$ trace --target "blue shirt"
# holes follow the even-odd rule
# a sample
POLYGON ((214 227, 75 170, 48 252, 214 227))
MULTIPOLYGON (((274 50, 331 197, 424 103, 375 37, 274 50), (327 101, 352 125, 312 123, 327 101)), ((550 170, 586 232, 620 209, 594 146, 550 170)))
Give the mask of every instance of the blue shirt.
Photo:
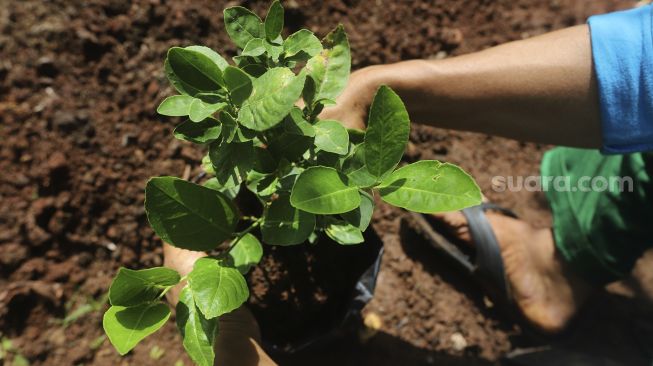
POLYGON ((653 6, 646 6, 635 9, 590 17, 588 21, 591 35, 593 61, 598 83, 603 140, 603 152, 609 154, 620 154, 653 150, 653 30, 652 26, 653 6))

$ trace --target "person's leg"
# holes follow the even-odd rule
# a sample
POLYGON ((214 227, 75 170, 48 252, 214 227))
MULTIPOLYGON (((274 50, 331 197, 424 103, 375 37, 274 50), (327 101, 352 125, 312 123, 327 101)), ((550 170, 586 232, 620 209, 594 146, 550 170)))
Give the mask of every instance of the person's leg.
MULTIPOLYGON (((563 260, 556 248, 551 230, 536 228, 524 221, 506 216, 489 210, 487 217, 499 244, 505 268, 507 281, 510 286, 512 298, 527 320, 536 328, 547 333, 556 333, 564 329, 567 324, 590 293, 592 288, 571 270, 563 260)), ((460 211, 435 215, 435 217, 451 229, 453 235, 469 246, 473 245, 466 219, 460 211)))
MULTIPOLYGON (((606 157, 589 150, 554 149, 547 154, 543 162, 543 175, 581 177, 590 169, 595 176, 626 176, 633 174, 634 193, 601 192, 597 197, 595 192, 565 192, 550 190, 547 194, 553 210, 554 229, 538 229, 523 221, 492 212, 487 214, 499 243, 504 261, 507 279, 511 286, 514 299, 526 318, 536 327, 547 332, 555 332, 563 329, 578 310, 593 288, 626 273, 645 248, 653 245, 653 228, 650 211, 651 203, 651 181, 647 172, 653 171, 651 156, 623 157, 620 164, 615 164, 612 157, 606 157), (591 241, 578 242, 574 240, 580 233, 591 241), (574 210, 569 210, 559 202, 573 202, 574 210), (574 225, 586 221, 589 225, 574 225)), ((454 235, 473 246, 466 220, 459 211, 436 216, 454 230, 454 235)))
POLYGON ((547 190, 547 197, 553 213, 553 229, 556 245, 564 259, 588 282, 598 286, 614 281, 627 275, 645 250, 653 246, 653 154, 636 154, 604 156, 597 151, 567 148, 556 148, 546 153, 542 162, 542 176, 564 177, 568 181, 555 183, 547 190))

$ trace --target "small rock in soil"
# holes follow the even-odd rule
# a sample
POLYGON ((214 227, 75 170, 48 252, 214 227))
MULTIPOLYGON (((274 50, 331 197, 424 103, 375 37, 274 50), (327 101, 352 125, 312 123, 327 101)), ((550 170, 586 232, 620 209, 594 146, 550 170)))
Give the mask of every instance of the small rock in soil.
POLYGON ((467 346, 467 342, 463 335, 460 333, 453 333, 450 338, 451 343, 452 341, 453 349, 457 351, 461 351, 465 349, 467 346))
POLYGON ((65 132, 70 132, 77 127, 77 122, 75 117, 73 113, 69 111, 57 111, 53 117, 52 122, 54 128, 60 131, 65 132))

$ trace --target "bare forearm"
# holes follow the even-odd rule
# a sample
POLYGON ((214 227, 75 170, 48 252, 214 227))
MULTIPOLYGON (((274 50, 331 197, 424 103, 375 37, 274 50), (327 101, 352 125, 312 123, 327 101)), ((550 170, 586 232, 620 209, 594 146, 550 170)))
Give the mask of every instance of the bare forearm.
MULTIPOLYGON (((429 124, 439 127, 480 132, 528 141, 560 145, 597 148, 601 145, 600 125, 597 89, 592 67, 589 33, 587 26, 578 26, 526 40, 514 42, 472 54, 439 61, 408 61, 390 65, 371 67, 358 71, 351 80, 360 87, 344 92, 369 96, 370 101, 377 87, 382 84, 388 84, 401 95, 414 122, 429 124)), ((365 98, 358 97, 358 104, 366 104, 365 98)))

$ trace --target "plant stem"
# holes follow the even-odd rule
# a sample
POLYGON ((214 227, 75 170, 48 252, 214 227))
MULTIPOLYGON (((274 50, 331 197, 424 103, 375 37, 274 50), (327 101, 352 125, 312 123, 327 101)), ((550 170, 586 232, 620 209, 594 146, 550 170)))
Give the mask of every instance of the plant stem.
POLYGON ((260 219, 259 217, 251 216, 242 216, 241 219, 243 220, 252 221, 256 221, 260 219))
MULTIPOLYGON (((157 300, 159 300, 163 298, 171 288, 172 288, 177 285, 173 285, 171 286, 167 286, 158 297, 157 300)), ((188 275, 186 275, 181 277, 179 283, 183 282, 183 281, 187 280, 188 275)))
POLYGON ((238 233, 237 234, 236 239, 231 243, 230 248, 232 248, 236 246, 241 239, 255 228, 260 225, 263 220, 262 216, 261 218, 259 218, 255 221, 246 229, 238 233))

